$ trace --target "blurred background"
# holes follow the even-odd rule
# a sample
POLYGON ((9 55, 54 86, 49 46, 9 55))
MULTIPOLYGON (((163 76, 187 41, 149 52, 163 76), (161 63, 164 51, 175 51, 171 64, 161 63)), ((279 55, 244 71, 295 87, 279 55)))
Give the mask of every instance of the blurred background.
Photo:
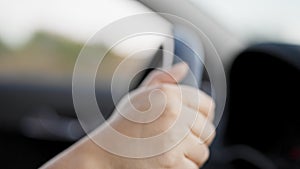
MULTIPOLYGON (((86 41, 104 26, 121 18, 135 14, 152 11, 139 2, 130 0, 27 0, 0 0, 0 159, 2 168, 36 168, 83 136, 83 132, 76 118, 72 102, 71 88, 73 68, 79 53, 86 41)), ((300 24, 299 20, 300 14, 300 1, 294 0, 283 1, 277 0, 258 0, 246 1, 234 0, 224 1, 212 0, 208 1, 202 0, 186 0, 186 3, 191 4, 199 12, 190 14, 186 10, 186 13, 203 22, 203 26, 212 30, 207 34, 213 34, 221 46, 216 48, 221 54, 221 58, 225 66, 226 74, 229 75, 235 58, 247 48, 252 45, 271 42, 296 46, 300 44, 300 24), (231 45, 231 49, 221 44, 231 45), (226 37, 221 40, 217 37, 226 37)), ((113 52, 104 61, 106 75, 98 78, 98 94, 102 97, 110 97, 107 84, 114 69, 124 58, 120 52, 113 52)), ((125 76, 128 72, 132 72, 142 64, 149 64, 152 57, 143 60, 132 60, 130 68, 123 72, 125 76)), ((110 101, 102 103, 107 105, 104 109, 107 118, 113 108, 110 101)), ((298 161, 300 150, 298 146, 293 152, 298 161)), ((299 132, 299 125, 295 125, 293 133, 299 132)), ((98 49, 107 50, 105 44, 98 49)), ((172 5, 175 11, 181 7, 172 5)), ((132 45, 138 45, 146 41, 140 41, 132 45)), ((299 58, 292 63, 298 65, 299 58)), ((297 74, 292 80, 299 78, 297 74)))
MULTIPOLYGON (((34 0, 23 1, 15 0, 0 0, 0 21, 1 25, 0 30, 0 50, 1 60, 0 73, 2 82, 13 81, 23 81, 25 82, 55 84, 55 85, 66 84, 70 79, 76 58, 81 48, 86 41, 106 24, 127 16, 143 12, 147 12, 148 10, 133 2, 124 0, 75 1, 67 0, 42 1, 34 0)), ((200 11, 227 31, 244 42, 250 43, 270 41, 285 42, 299 44, 300 38, 298 17, 300 13, 298 9, 300 2, 295 0, 290 0, 285 3, 278 0, 251 1, 247 2, 235 0, 224 2, 213 0, 209 1, 195 0, 189 0, 198 6, 200 11)))
MULTIPOLYGON (((0 30, 1 48, 1 81, 5 82, 10 81, 20 81, 28 83, 41 83, 55 85, 69 85, 71 78, 75 62, 78 55, 85 42, 104 26, 123 17, 146 11, 140 5, 132 1, 111 1, 107 0, 95 1, 73 1, 69 0, 63 1, 39 1, 35 0, 25 1, 0 1, 1 12, 0 19, 1 26, 0 30)), ((102 50, 106 50, 104 46, 102 50)))

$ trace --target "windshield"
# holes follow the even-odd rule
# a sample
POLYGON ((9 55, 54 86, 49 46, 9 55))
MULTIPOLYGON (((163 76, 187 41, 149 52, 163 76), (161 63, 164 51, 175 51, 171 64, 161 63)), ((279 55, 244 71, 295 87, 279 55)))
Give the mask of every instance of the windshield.
MULTIPOLYGON (((0 4, 0 85, 3 83, 20 83, 60 85, 70 85, 72 76, 73 68, 78 55, 85 42, 104 26, 121 18, 146 11, 137 1, 110 0, 102 0, 98 1, 88 0, 81 0, 77 1, 69 0, 44 0, 46 1, 32 0, 25 1, 19 0, 2 0, 0 4)), ((109 55, 105 62, 109 65, 113 65, 121 61, 121 55, 109 55)), ((107 66, 107 78, 113 70, 112 66, 107 66)), ((98 50, 106 50, 106 46, 100 46, 98 50)), ((109 80, 102 79, 103 83, 109 80)), ((106 79, 106 76, 101 77, 106 79)), ((125 74, 129 72, 124 71, 125 74)))
MULTIPOLYGON (((52 83, 56 84, 65 83, 70 83, 73 69, 77 56, 85 41, 106 24, 123 17, 146 11, 137 1, 111 0, 103 0, 99 1, 85 0, 74 1, 70 0, 47 0, 45 1, 33 0, 24 1, 20 0, 2 0, 0 3, 0 72, 0 83, 8 81, 27 81, 35 83, 52 83)), ((193 3, 198 6, 200 11, 204 13, 223 28, 225 28, 239 37, 250 42, 275 41, 300 44, 300 22, 298 22, 300 15, 299 7, 300 1, 292 0, 287 1, 271 0, 264 0, 242 1, 236 0, 222 1, 212 0, 208 1, 202 0, 189 0, 193 3)), ((117 57, 111 57, 112 60, 121 60, 117 57)))
POLYGON ((279 0, 254 0, 250 1, 232 0, 225 1, 213 0, 189 0, 196 5, 204 12, 210 17, 229 30, 245 40, 258 42, 261 41, 274 41, 291 43, 300 44, 300 24, 299 20, 300 16, 300 1, 294 0, 283 1, 279 0))

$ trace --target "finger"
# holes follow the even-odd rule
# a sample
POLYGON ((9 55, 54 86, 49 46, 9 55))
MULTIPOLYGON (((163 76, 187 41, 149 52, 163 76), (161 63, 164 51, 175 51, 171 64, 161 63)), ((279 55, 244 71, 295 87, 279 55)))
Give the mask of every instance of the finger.
MULTIPOLYGON (((194 122, 195 123, 190 123, 191 126, 188 126, 191 128, 191 132, 197 137, 202 139, 203 140, 205 144, 210 145, 214 139, 216 134, 215 130, 215 126, 201 113, 198 113, 194 122)), ((187 108, 186 110, 188 111, 192 111, 189 113, 193 113, 194 110, 192 109, 187 108)))
POLYGON ((180 87, 182 94, 183 103, 189 107, 197 111, 202 113, 211 121, 213 121, 214 118, 215 104, 212 98, 202 91, 198 89, 188 86, 184 85, 180 85, 180 87))
POLYGON ((141 85, 142 86, 149 86, 164 83, 171 83, 175 84, 181 81, 186 75, 188 71, 188 65, 184 62, 180 62, 182 63, 175 64, 174 66, 167 70, 166 71, 156 70, 150 73, 146 78, 141 85))
POLYGON ((209 150, 207 146, 208 145, 203 144, 203 142, 198 138, 191 134, 186 138, 185 142, 186 141, 184 152, 184 154, 185 158, 186 158, 193 162, 199 167, 201 166, 208 160, 209 156, 209 150))
POLYGON ((212 121, 214 117, 214 102, 211 98, 211 97, 207 95, 203 92, 198 89, 184 85, 164 84, 163 83, 163 88, 162 90, 167 94, 172 95, 172 99, 177 99, 185 105, 196 111, 204 114, 204 116, 208 117, 209 120, 212 121))

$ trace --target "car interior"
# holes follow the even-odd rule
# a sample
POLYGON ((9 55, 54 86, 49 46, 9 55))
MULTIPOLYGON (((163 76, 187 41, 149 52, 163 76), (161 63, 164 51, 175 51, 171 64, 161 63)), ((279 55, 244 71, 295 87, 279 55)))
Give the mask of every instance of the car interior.
MULTIPOLYGON (((207 2, 192 0, 176 0, 177 5, 170 5, 172 0, 161 1, 155 0, 140 0, 134 2, 134 6, 141 6, 149 11, 157 12, 159 16, 172 25, 172 30, 178 39, 174 39, 174 54, 189 64, 193 73, 197 75, 200 86, 195 86, 213 96, 214 89, 211 85, 211 78, 206 66, 214 66, 213 54, 209 52, 209 42, 206 37, 211 41, 220 57, 226 77, 226 89, 227 94, 223 112, 219 119, 217 126, 217 136, 210 148, 211 152, 210 158, 203 168, 208 169, 300 169, 300 109, 298 104, 300 93, 300 37, 298 42, 287 38, 279 39, 269 38, 264 31, 260 32, 255 36, 251 34, 249 39, 230 28, 223 20, 212 14, 214 10, 207 12, 203 8, 212 9, 217 1, 207 2), (159 13, 167 13, 187 19, 204 33, 195 35, 190 28, 181 29, 177 22, 159 13), (205 66, 193 52, 195 50, 202 54, 205 66), (191 48, 186 47, 177 40, 187 41, 191 48)), ((11 49, 0 41, 0 137, 1 162, 3 168, 37 168, 74 143, 85 135, 76 115, 73 103, 72 92, 72 72, 77 57, 83 44, 55 34, 42 31, 35 34, 31 40, 23 47, 19 49, 11 49), (31 56, 34 61, 27 64, 21 59, 31 56), (55 79, 47 80, 50 71, 55 79), (38 61, 40 56, 47 61, 38 61), (28 66, 23 69, 24 64, 28 66)), ((104 117, 108 119, 114 109, 112 96, 106 82, 117 63, 124 59, 113 53, 108 60, 104 60, 104 68, 107 74, 97 81, 96 97, 104 117)), ((162 40, 156 44, 157 52, 148 58, 151 61, 142 63, 150 67, 158 67, 162 65, 163 49, 168 47, 162 40)), ((140 78, 132 84, 131 91, 136 88, 152 69, 142 72, 140 78)), ((134 60, 132 65, 141 64, 134 60)))

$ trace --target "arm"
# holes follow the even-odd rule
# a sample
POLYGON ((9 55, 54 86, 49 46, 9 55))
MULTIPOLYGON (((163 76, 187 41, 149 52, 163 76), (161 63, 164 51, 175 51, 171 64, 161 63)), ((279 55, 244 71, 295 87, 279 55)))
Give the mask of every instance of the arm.
MULTIPOLYGON (((214 103, 212 99, 197 89, 182 85, 177 84, 185 75, 188 69, 186 64, 181 63, 176 65, 166 72, 158 71, 154 71, 147 77, 139 88, 131 93, 130 97, 123 97, 128 99, 122 99, 118 105, 117 108, 108 122, 115 130, 127 136, 137 138, 146 138, 155 136, 169 129, 177 119, 182 112, 185 115, 196 113, 197 117, 192 125, 188 122, 180 124, 178 129, 168 134, 159 145, 164 146, 175 144, 173 138, 177 137, 178 133, 183 132, 186 127, 189 131, 182 141, 169 151, 163 153, 153 157, 136 159, 123 157, 109 153, 96 144, 87 136, 44 165, 40 168, 56 169, 61 168, 69 169, 67 168, 87 168, 116 169, 120 168, 127 169, 177 168, 199 168, 206 162, 209 156, 209 151, 208 147, 214 138, 215 133, 215 129, 212 123, 214 112, 214 103), (162 114, 154 121, 147 123, 137 123, 127 119, 119 113, 130 115, 137 110, 141 112, 154 113, 164 102, 164 108, 162 114)), ((106 128, 100 127, 94 131, 96 136, 105 137, 105 132, 106 128)), ((151 149, 157 147, 157 144, 150 147, 140 147, 151 149)))

